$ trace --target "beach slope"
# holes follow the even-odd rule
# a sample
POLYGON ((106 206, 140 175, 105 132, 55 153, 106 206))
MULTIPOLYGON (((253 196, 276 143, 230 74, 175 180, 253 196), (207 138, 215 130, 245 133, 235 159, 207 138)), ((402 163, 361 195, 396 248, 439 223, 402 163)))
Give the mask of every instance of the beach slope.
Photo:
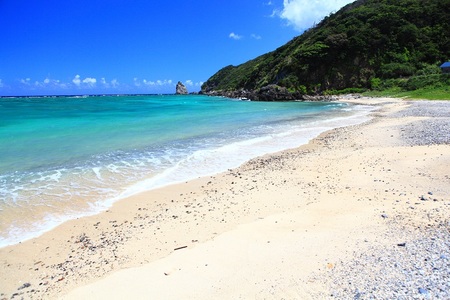
POLYGON ((254 159, 236 169, 217 175, 144 193, 117 203, 105 213, 69 222, 38 238, 0 250, 2 297, 47 298, 76 299, 234 299, 238 298, 299 299, 372 297, 380 298, 423 297, 450 298, 448 217, 450 212, 450 102, 404 101, 397 99, 348 99, 344 100, 377 106, 372 120, 361 125, 339 128, 322 134, 307 145, 254 159))

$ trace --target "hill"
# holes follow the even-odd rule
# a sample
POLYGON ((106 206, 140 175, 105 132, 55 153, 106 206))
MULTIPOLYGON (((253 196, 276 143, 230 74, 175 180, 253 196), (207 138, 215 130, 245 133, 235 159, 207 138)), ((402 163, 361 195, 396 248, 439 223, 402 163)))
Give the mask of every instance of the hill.
POLYGON ((216 73, 203 84, 201 93, 236 97, 246 97, 257 100, 296 99, 309 95, 319 95, 341 90, 351 91, 374 88, 385 80, 439 72, 439 64, 450 59, 450 0, 359 0, 344 7, 337 12, 323 19, 320 23, 276 50, 258 57, 238 66, 227 66, 216 73))

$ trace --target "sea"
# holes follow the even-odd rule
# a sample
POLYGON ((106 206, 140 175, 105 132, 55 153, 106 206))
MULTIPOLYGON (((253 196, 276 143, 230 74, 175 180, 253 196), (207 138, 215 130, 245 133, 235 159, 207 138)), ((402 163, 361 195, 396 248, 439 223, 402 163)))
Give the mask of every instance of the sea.
POLYGON ((225 171, 258 156, 300 146, 323 132, 333 128, 357 124, 367 120, 372 107, 335 102, 258 102, 200 95, 121 95, 117 96, 0 97, 0 248, 38 236, 68 220, 98 213, 108 209, 114 202, 141 192, 225 171))

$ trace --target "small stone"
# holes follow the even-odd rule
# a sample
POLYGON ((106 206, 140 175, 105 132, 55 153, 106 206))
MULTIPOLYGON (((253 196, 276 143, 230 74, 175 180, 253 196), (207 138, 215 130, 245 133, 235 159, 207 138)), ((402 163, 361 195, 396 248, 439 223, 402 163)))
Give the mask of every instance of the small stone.
POLYGON ((400 243, 396 245, 400 247, 405 247, 406 245, 406 243, 400 243))
POLYGON ((19 290, 30 287, 32 285, 29 283, 24 283, 23 285, 18 288, 18 290, 19 290))
POLYGON ((432 195, 434 194, 430 191, 429 190, 428 195, 432 195))
POLYGON ((388 216, 387 214, 382 214, 381 217, 385 219, 389 217, 388 216))

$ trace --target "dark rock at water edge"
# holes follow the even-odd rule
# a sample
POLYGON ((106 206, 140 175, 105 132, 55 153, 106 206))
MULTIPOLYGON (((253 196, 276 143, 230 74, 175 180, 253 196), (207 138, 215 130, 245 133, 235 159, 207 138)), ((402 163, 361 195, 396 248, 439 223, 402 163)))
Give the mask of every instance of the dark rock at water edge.
POLYGON ((217 90, 201 91, 200 93, 205 95, 214 96, 221 96, 225 97, 245 100, 264 101, 332 101, 337 100, 337 96, 317 96, 305 95, 295 91, 293 93, 285 87, 283 87, 273 84, 271 84, 256 90, 248 90, 244 89, 224 91, 225 90, 217 90))
POLYGON ((187 95, 188 93, 188 91, 186 87, 183 83, 179 81, 176 86, 176 94, 179 95, 187 95))

